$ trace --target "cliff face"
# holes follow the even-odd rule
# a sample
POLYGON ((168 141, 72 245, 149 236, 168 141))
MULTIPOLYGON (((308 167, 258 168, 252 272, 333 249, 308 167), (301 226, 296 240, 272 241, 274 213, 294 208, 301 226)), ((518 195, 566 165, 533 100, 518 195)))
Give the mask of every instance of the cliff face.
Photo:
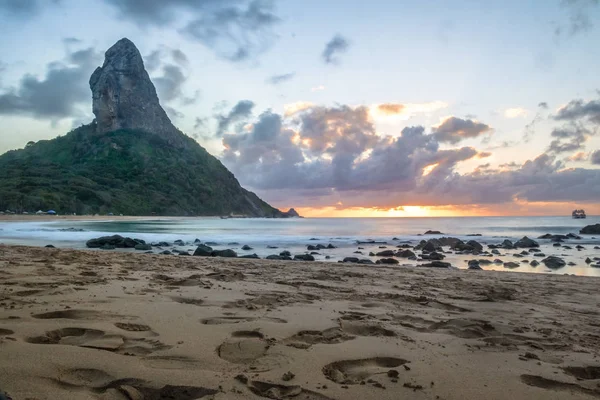
POLYGON ((154 86, 144 66, 141 55, 136 47, 129 39, 123 38, 106 51, 103 66, 96 69, 89 80, 93 100, 92 109, 96 119, 96 132, 101 133, 114 131, 122 129, 141 130, 162 136, 168 142, 177 146, 183 145, 180 132, 172 123, 161 106, 154 86))

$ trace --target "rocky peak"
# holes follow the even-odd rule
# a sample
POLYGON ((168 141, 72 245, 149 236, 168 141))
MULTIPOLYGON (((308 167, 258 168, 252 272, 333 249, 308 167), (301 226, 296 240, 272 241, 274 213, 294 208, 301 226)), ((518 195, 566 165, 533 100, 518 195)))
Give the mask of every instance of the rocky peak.
POLYGON ((90 79, 90 84, 93 100, 93 112, 96 118, 96 132, 101 133, 124 129, 132 129, 141 130, 161 136, 174 145, 183 145, 184 137, 171 122, 164 110, 161 106, 154 86, 144 66, 141 54, 134 44, 128 38, 123 38, 106 51, 103 65, 95 70, 90 79))

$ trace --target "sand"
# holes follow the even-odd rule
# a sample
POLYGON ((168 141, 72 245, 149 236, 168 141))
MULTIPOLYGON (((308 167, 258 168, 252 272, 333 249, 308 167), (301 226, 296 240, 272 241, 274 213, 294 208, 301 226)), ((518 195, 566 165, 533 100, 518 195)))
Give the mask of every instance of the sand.
POLYGON ((188 257, 11 246, 0 246, 0 388, 15 400, 32 399, 300 399, 591 399, 600 397, 600 358, 599 278, 506 272, 432 269, 410 267, 188 257))

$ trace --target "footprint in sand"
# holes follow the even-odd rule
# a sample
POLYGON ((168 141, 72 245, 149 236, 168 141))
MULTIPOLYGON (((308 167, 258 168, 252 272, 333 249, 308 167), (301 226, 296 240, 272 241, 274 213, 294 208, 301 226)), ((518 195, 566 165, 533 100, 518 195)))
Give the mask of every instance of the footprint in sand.
POLYGON ((247 386, 250 391, 256 395, 265 398, 275 399, 314 400, 332 400, 331 398, 316 392, 308 390, 296 385, 282 385, 260 381, 249 381, 247 377, 243 375, 238 375, 235 379, 247 386))
POLYGON ((596 389, 590 389, 573 383, 563 382, 534 375, 529 375, 525 374, 521 376, 521 381, 527 385, 539 388, 556 391, 566 391, 572 393, 577 392, 600 398, 600 390, 596 389))
POLYGON ((252 317, 246 316, 247 317, 224 316, 218 317, 208 318, 201 320, 201 324, 209 325, 232 324, 244 322, 250 322, 259 320, 261 321, 277 323, 287 323, 285 319, 265 317, 260 318, 256 317, 252 317))
POLYGON ((116 315, 113 315, 93 310, 87 310, 69 309, 36 314, 32 315, 33 318, 40 319, 64 319, 87 320, 94 320, 107 319, 105 318, 116 315))
POLYGON ((177 303, 186 304, 200 306, 204 305, 204 300, 200 299, 186 297, 182 297, 174 296, 170 298, 177 303))
POLYGON ((371 324, 360 322, 349 321, 345 321, 341 320, 340 323, 341 328, 343 331, 353 335, 359 336, 376 337, 395 337, 398 335, 395 331, 387 329, 379 325, 375 324, 371 324))
POLYGON ((332 363, 325 366, 322 370, 326 378, 340 384, 357 384, 376 374, 383 374, 388 373, 389 369, 398 367, 409 362, 403 359, 390 357, 376 357, 374 358, 351 360, 345 360, 332 363))
POLYGON ((600 379, 600 366, 595 366, 575 367, 572 366, 563 368, 563 371, 567 374, 572 376, 580 380, 593 380, 600 379))
POLYGON ((55 344, 68 345, 108 351, 120 354, 141 356, 139 355, 147 355, 157 351, 172 348, 159 341, 142 338, 131 338, 116 334, 110 334, 100 330, 75 327, 70 327, 46 332, 45 335, 27 338, 26 341, 33 344, 55 344))
POLYGON ((191 386, 171 385, 154 385, 140 379, 134 378, 126 378, 116 379, 109 374, 101 370, 93 369, 71 369, 61 373, 53 382, 59 387, 70 390, 75 388, 86 389, 94 393, 106 395, 110 398, 124 398, 135 400, 141 399, 150 400, 174 399, 181 400, 193 400, 200 399, 204 397, 217 394, 219 390, 207 388, 191 386))
POLYGON ((312 330, 307 330, 301 331, 283 341, 287 346, 303 349, 306 349, 315 344, 336 344, 345 342, 354 339, 354 336, 348 334, 338 327, 334 327, 322 331, 312 330))
POLYGON ((282 354, 269 351, 272 346, 272 341, 267 341, 259 331, 237 331, 232 334, 230 339, 223 342, 217 349, 217 353, 220 358, 232 363, 248 365, 253 371, 262 372, 287 365, 289 362, 288 358, 282 354))
POLYGON ((482 338, 494 336, 498 336, 501 334, 489 322, 480 320, 462 319, 453 319, 432 324, 427 331, 431 332, 442 331, 461 338, 467 339, 482 338))
POLYGON ((149 331, 152 329, 150 327, 146 325, 140 324, 126 323, 118 322, 114 324, 117 328, 127 331, 132 332, 144 332, 149 331))

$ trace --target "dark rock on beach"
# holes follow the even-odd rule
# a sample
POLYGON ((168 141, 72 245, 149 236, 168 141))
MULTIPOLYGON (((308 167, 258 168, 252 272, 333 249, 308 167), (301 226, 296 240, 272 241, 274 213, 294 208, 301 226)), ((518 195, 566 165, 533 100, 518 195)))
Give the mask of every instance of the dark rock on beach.
POLYGON ((140 243, 135 246, 135 250, 145 251, 152 250, 152 246, 148 244, 143 243, 140 243))
POLYGON ((416 256, 416 254, 410 250, 406 249, 407 250, 399 251, 395 254, 395 256, 405 258, 415 258, 416 256))
POLYGON ((355 257, 345 257, 343 260, 344 263, 357 263, 359 262, 359 258, 355 257))
POLYGON ((547 267, 551 269, 556 269, 564 267, 567 263, 562 259, 558 257, 554 256, 550 256, 541 261, 547 266, 545 267, 547 267))
POLYGON ((239 257, 239 258, 252 259, 260 259, 260 258, 255 252, 254 254, 244 255, 239 257))
POLYGON ((395 259, 391 258, 383 258, 376 261, 376 264, 399 264, 399 261, 395 259))
POLYGON ((135 248, 136 245, 141 244, 146 244, 143 240, 134 239, 127 237, 123 237, 119 235, 115 235, 111 236, 107 236, 91 239, 86 242, 86 246, 89 248, 102 248, 106 245, 110 246, 114 246, 114 248, 135 248))
POLYGON ((211 256, 216 257, 237 258, 237 253, 233 250, 229 249, 224 249, 226 250, 213 250, 211 254, 211 256))
POLYGON ((376 253, 376 256, 383 257, 390 257, 394 256, 394 251, 392 250, 386 250, 376 253))
POLYGON ((428 230, 423 234, 426 235, 437 235, 442 234, 442 232, 435 230, 428 230))
POLYGON ((585 227, 581 229, 579 233, 582 234, 600 234, 600 223, 597 223, 599 224, 585 226, 585 227))
POLYGON ((309 261, 315 261, 315 259, 313 255, 307 254, 300 254, 294 256, 294 260, 309 261))
POLYGON ((211 247, 204 245, 199 245, 196 249, 193 254, 195 256, 202 256, 207 257, 212 255, 213 250, 211 247))
POLYGON ((248 245, 244 245, 243 247, 242 245, 242 250, 248 251, 254 249, 248 245))
POLYGON ((530 248, 539 247, 539 244, 535 241, 531 239, 526 236, 525 236, 513 244, 515 248, 530 248))
POLYGON ((452 268, 452 266, 451 264, 447 262, 437 261, 431 261, 433 262, 418 265, 419 267, 436 268, 452 268))

